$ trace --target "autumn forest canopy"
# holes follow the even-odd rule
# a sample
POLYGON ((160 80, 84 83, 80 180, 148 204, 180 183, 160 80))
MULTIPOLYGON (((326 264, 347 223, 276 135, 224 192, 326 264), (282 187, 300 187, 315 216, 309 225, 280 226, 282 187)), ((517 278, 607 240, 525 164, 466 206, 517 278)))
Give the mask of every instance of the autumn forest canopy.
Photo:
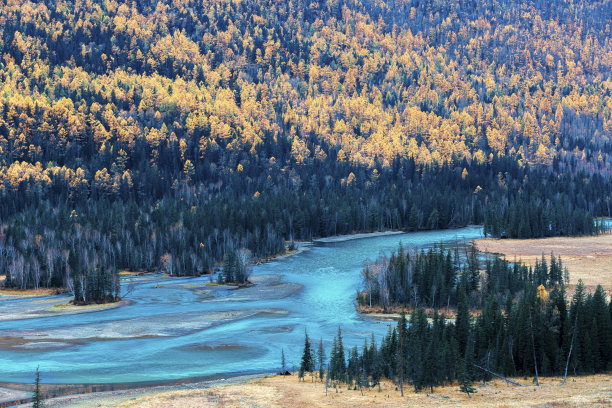
POLYGON ((262 258, 284 252, 288 241, 335 234, 386 229, 421 230, 485 223, 485 233, 506 238, 593 234, 602 229, 593 217, 611 216, 612 122, 611 1, 386 1, 145 1, 0 1, 0 271, 14 287, 71 287, 84 301, 117 297, 116 269, 162 270, 171 275, 195 275, 209 271, 225 259, 262 258))

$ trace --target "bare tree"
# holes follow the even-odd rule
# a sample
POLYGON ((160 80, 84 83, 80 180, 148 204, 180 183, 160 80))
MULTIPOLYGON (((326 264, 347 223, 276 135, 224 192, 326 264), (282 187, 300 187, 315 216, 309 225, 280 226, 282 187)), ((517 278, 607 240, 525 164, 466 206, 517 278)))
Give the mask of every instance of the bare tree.
POLYGON ((573 328, 572 338, 568 355, 566 362, 566 364, 563 381, 560 385, 564 385, 566 381, 567 373, 572 352, 573 348, 573 345, 575 337, 577 324, 578 313, 577 312, 573 328))

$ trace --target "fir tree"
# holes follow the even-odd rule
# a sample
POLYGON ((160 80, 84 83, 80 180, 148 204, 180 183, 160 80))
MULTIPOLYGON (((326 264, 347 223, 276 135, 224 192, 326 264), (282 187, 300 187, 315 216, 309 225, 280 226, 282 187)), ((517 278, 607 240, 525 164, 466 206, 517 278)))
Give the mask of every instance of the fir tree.
POLYGON ((455 335, 459 348, 459 352, 463 355, 465 352, 470 329, 470 324, 471 320, 469 304, 464 288, 460 285, 458 293, 458 300, 457 313, 455 323, 455 335))
POLYGON ((324 375, 324 362, 326 357, 325 356, 325 352, 322 339, 320 339, 318 350, 318 354, 319 370, 319 378, 322 382, 324 375))
POLYGON ((314 369, 314 364, 311 347, 307 332, 305 330, 305 338, 304 349, 301 361, 299 372, 299 378, 303 380, 304 376, 306 372, 312 372, 314 369))
POLYGON ((281 350, 281 371, 283 374, 286 370, 286 361, 283 347, 281 350))
POLYGON ((398 380, 401 394, 403 397, 403 385, 405 378, 406 359, 407 355, 406 351, 408 346, 407 323, 405 313, 402 312, 401 315, 400 320, 398 323, 398 339, 397 362, 397 367, 396 371, 398 374, 398 380))
POLYGON ((472 380, 469 373, 469 368, 468 370, 466 359, 465 359, 460 359, 457 371, 458 382, 460 387, 460 391, 466 393, 470 399, 471 397, 471 393, 477 392, 473 386, 472 380))
POLYGON ((40 389, 40 376, 39 367, 37 367, 35 374, 35 381, 33 393, 32 398, 32 407, 35 408, 43 408, 44 406, 44 402, 42 393, 40 389))
POLYGON ((329 378, 333 380, 345 380, 346 370, 346 363, 343 344, 342 339, 341 330, 339 327, 338 331, 338 335, 334 338, 332 348, 330 355, 330 362, 328 367, 329 373, 329 378))

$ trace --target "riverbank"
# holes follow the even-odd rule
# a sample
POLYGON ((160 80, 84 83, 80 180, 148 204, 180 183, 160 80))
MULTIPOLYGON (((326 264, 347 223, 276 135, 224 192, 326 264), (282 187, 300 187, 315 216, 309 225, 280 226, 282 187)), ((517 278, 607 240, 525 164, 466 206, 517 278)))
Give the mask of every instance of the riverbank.
MULTIPOLYGON (((314 243, 338 243, 358 239, 378 237, 406 233, 403 231, 376 231, 374 232, 347 234, 315 239, 311 242, 302 241, 294 242, 294 249, 287 249, 284 253, 266 258, 252 261, 254 265, 281 260, 300 254, 311 249, 314 243)), ((28 289, 23 290, 17 289, 12 289, 0 287, 0 300, 7 300, 13 298, 30 298, 51 296, 58 295, 64 295, 67 291, 56 288, 50 288, 28 289)), ((122 282, 129 282, 157 276, 159 276, 159 273, 142 271, 138 272, 122 270, 118 273, 122 278, 122 282)), ((0 276, 0 282, 6 277, 0 276)), ((12 319, 3 319, 7 321, 12 319)))
POLYGON ((455 385, 439 387, 432 393, 425 391, 414 393, 408 385, 403 398, 395 385, 389 381, 382 381, 380 392, 377 387, 363 390, 363 394, 358 390, 349 389, 345 384, 336 389, 330 387, 326 396, 324 383, 307 381, 299 383, 297 376, 275 376, 252 379, 242 377, 203 384, 192 384, 189 389, 186 385, 63 397, 45 401, 48 408, 85 408, 102 407, 133 408, 247 407, 263 406, 268 407, 349 407, 362 408, 375 406, 396 407, 412 406, 417 407, 427 407, 468 405, 478 407, 514 407, 537 406, 572 407, 602 407, 612 405, 612 375, 598 375, 569 378, 565 386, 560 386, 561 378, 540 378, 541 385, 537 387, 532 384, 531 379, 517 378, 525 387, 512 386, 501 380, 490 381, 485 384, 475 383, 476 392, 470 398, 455 385))
POLYGON ((338 235, 327 237, 314 239, 313 242, 322 243, 335 243, 348 241, 357 239, 368 238, 372 238, 382 236, 401 234, 406 233, 403 231, 377 231, 373 232, 363 233, 358 233, 342 235, 338 235))
POLYGON ((270 262, 285 259, 299 254, 304 252, 308 250, 312 247, 312 243, 310 242, 299 241, 294 243, 295 247, 294 249, 288 250, 283 254, 263 260, 260 263, 270 262))
POLYGON ((551 253, 562 258, 563 266, 568 268, 570 275, 570 286, 575 285, 581 278, 589 292, 593 291, 598 284, 602 285, 608 294, 612 296, 612 233, 595 236, 575 237, 560 237, 537 239, 500 239, 486 238, 473 241, 479 251, 503 255, 510 261, 518 260, 530 265, 535 265, 535 260, 540 260, 543 253, 548 263, 551 253))
POLYGON ((65 303, 59 303, 52 306, 44 310, 50 312, 56 312, 60 314, 67 314, 89 312, 93 312, 103 310, 117 308, 129 304, 129 300, 118 300, 113 302, 99 303, 93 303, 78 305, 71 302, 65 303))
MULTIPOLYGON (((357 305, 356 308, 357 312, 364 318, 380 321, 400 321, 402 311, 406 315, 406 319, 410 320, 413 310, 399 307, 385 310, 381 307, 371 307, 357 305)), ((447 310, 437 310, 440 315, 444 314, 445 319, 447 323, 449 322, 454 323, 456 316, 456 308, 450 308, 447 310)), ((425 308, 425 312, 430 323, 433 323, 433 318, 435 311, 433 308, 425 308)), ((471 310, 470 313, 474 316, 476 316, 480 310, 471 310)))
POLYGON ((36 297, 51 296, 61 294, 66 292, 62 290, 57 288, 22 289, 4 288, 0 286, 0 301, 3 298, 23 298, 36 297))

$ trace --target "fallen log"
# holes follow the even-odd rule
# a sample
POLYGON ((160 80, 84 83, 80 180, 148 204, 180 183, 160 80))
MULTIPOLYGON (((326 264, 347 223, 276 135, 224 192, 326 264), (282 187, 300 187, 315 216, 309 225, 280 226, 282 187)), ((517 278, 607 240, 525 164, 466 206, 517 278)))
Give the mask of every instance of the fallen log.
POLYGON ((525 385, 519 383, 509 379, 501 375, 491 371, 487 369, 476 364, 472 363, 474 366, 494 376, 504 380, 509 383, 517 386, 526 387, 525 385))

